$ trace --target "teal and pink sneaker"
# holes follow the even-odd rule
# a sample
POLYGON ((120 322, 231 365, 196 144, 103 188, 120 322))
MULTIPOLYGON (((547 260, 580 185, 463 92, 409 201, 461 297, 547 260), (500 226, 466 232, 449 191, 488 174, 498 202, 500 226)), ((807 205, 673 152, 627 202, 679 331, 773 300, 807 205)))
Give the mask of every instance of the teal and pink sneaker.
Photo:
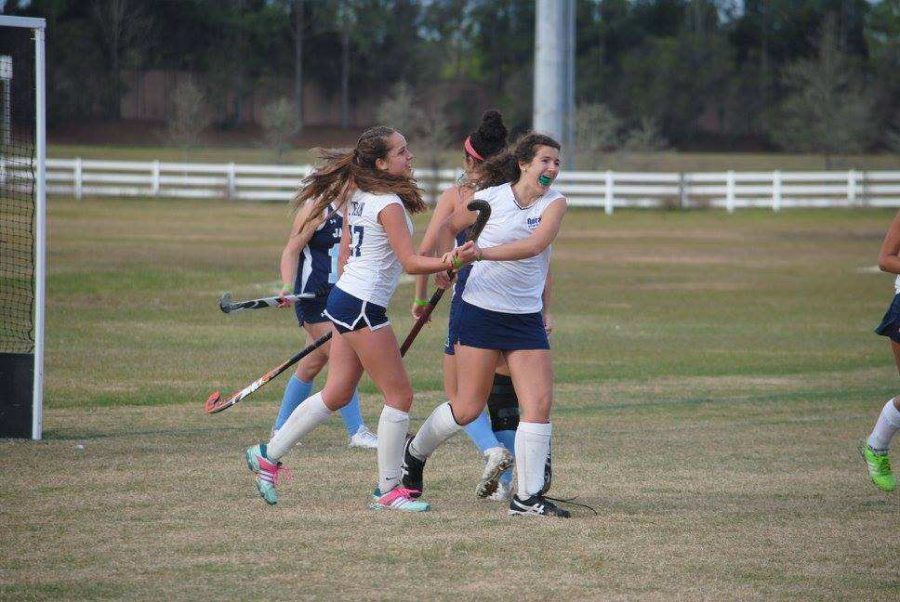
MULTIPOLYGON (((256 484, 259 493, 268 504, 273 505, 277 504, 277 496, 276 487, 278 480, 280 471, 285 470, 281 462, 274 462, 268 459, 266 455, 266 444, 259 444, 251 447, 246 450, 245 455, 248 468, 256 475, 256 484)), ((289 473, 284 474, 288 477, 289 473)))
POLYGON ((398 485, 385 494, 381 494, 378 488, 374 490, 369 508, 375 510, 395 510, 405 512, 424 512, 430 510, 430 505, 426 502, 414 498, 422 492, 408 489, 398 485))

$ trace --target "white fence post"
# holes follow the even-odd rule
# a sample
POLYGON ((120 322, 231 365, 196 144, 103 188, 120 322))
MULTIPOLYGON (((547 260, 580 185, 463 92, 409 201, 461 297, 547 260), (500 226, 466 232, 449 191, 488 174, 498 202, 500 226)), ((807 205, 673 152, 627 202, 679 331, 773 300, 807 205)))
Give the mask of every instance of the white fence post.
POLYGON ((772 174, 773 202, 772 207, 773 211, 777 212, 781 210, 782 194, 782 180, 780 171, 776 170, 772 174))
POLYGON ((83 167, 82 160, 80 157, 75 159, 73 166, 73 179, 74 195, 77 200, 82 200, 83 196, 83 167))
POLYGON ((236 197, 237 190, 236 185, 236 168, 235 163, 232 162, 228 164, 227 177, 227 195, 230 200, 236 197))
POLYGON ((852 169, 848 171, 847 189, 847 193, 848 203, 851 207, 856 205, 856 191, 857 175, 855 170, 852 169))
POLYGON ((735 172, 732 170, 728 170, 726 177, 726 208, 729 213, 733 213, 735 209, 735 172))
POLYGON ((153 197, 158 197, 160 192, 160 160, 156 160, 152 162, 151 175, 151 193, 153 197))
POLYGON ((613 178, 613 173, 611 170, 607 170, 605 176, 605 213, 609 215, 613 214, 614 209, 613 204, 614 199, 613 192, 614 181, 613 178))

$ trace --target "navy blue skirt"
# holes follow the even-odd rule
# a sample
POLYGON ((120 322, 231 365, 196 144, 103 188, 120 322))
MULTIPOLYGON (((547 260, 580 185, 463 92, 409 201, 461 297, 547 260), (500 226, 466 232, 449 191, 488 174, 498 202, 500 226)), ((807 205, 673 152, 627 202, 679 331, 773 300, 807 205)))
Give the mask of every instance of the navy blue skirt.
POLYGON ((324 314, 326 307, 327 297, 319 297, 312 299, 302 299, 297 301, 294 305, 295 314, 301 327, 305 323, 313 324, 316 323, 328 322, 328 317, 324 314))
POLYGON ((550 349, 549 342, 541 313, 519 314, 496 312, 477 307, 461 299, 454 343, 458 342, 463 345, 478 348, 509 351, 515 350, 550 349))
POLYGON ((460 309, 462 301, 459 295, 454 295, 450 305, 448 325, 448 332, 445 344, 444 353, 448 355, 455 355, 455 344, 458 339, 458 332, 460 309))
POLYGON ((376 304, 364 301, 346 292, 335 286, 329 295, 326 304, 325 315, 335 326, 339 333, 344 333, 359 330, 366 327, 375 330, 390 324, 389 320, 386 315, 386 308, 376 304))
POLYGON ((877 334, 889 337, 893 341, 900 344, 900 294, 896 294, 893 298, 892 302, 884 316, 881 323, 875 330, 877 334))

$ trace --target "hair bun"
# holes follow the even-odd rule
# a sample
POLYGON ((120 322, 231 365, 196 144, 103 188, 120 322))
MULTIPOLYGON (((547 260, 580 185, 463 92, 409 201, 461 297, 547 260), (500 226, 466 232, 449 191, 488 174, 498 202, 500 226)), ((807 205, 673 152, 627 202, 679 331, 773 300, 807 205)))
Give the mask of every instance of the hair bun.
POLYGON ((505 145, 508 132, 503 122, 501 114, 495 110, 488 110, 482 116, 481 124, 478 129, 478 134, 486 141, 498 141, 505 145))
POLYGON ((481 122, 477 130, 469 135, 469 140, 473 147, 482 158, 487 158, 498 153, 506 147, 508 132, 506 127, 503 122, 501 113, 496 110, 489 110, 483 113, 481 122))

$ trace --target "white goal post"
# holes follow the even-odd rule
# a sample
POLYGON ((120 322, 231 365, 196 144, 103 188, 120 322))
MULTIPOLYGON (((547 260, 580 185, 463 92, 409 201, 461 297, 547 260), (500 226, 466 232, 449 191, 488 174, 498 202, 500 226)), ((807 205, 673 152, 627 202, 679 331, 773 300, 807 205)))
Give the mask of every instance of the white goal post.
POLYGON ((28 321, 21 329, 24 335, 17 332, 0 341, 4 346, 0 350, 0 437, 42 439, 44 344, 46 281, 46 143, 45 18, 0 16, 0 82, 0 131, 0 220, 9 235, 1 240, 3 254, 18 264, 0 265, 0 286, 10 289, 13 283, 25 282, 26 293, 17 298, 0 296, 0 318, 22 314, 28 321), (26 50, 19 56, 7 50, 13 38, 25 40, 20 46, 26 50), (16 107, 16 99, 24 98, 34 107, 16 107), (23 126, 17 120, 17 111, 24 111, 27 123, 23 126), (17 148, 17 136, 31 139, 17 148), (9 243, 18 233, 13 228, 20 230, 24 235, 9 243), (27 224, 21 225, 23 216, 27 217, 27 224), (23 249, 31 253, 19 253, 23 249))

